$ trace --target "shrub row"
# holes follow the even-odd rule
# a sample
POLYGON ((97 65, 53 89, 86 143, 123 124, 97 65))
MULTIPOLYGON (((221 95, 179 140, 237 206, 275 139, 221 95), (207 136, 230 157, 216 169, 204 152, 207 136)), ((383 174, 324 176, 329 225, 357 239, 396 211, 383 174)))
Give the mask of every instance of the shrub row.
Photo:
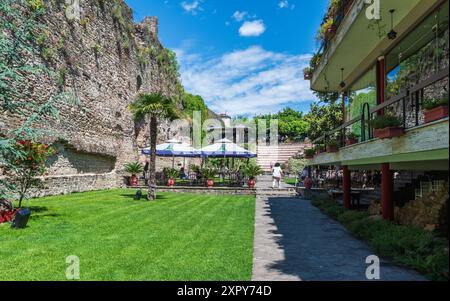
POLYGON ((413 226, 398 225, 388 221, 371 219, 367 213, 347 210, 332 200, 327 200, 315 199, 311 203, 327 215, 343 224, 352 234, 358 238, 366 241, 372 249, 382 257, 388 258, 398 264, 403 265, 418 271, 431 280, 438 281, 448 281, 449 277, 449 265, 448 240, 438 237, 435 233, 427 231, 421 228, 413 226))

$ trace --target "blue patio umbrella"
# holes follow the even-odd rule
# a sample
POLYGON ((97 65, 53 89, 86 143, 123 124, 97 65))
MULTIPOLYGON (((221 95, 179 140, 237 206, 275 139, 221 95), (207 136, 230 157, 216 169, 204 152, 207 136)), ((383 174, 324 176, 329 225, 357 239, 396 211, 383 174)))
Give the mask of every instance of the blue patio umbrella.
MULTIPOLYGON (((199 151, 185 143, 181 143, 180 141, 176 140, 170 140, 165 143, 156 146, 156 156, 163 157, 172 157, 172 167, 174 167, 175 157, 190 158, 199 157, 202 155, 199 151)), ((145 148, 142 150, 142 154, 147 155, 151 155, 151 148, 145 148)))

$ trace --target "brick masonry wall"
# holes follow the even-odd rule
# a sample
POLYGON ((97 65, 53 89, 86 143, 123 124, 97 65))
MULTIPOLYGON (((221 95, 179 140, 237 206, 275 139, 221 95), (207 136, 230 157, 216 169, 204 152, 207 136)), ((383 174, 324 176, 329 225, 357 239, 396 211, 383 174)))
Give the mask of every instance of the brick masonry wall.
MULTIPOLYGON (((50 50, 51 56, 45 59, 41 56, 30 58, 38 63, 44 63, 64 80, 58 83, 54 78, 42 75, 28 78, 33 88, 31 100, 37 102, 43 99, 47 99, 61 91, 72 91, 81 103, 77 106, 65 105, 59 106, 60 116, 58 121, 49 120, 45 126, 52 130, 54 137, 62 137, 65 142, 57 145, 58 154, 49 160, 48 190, 34 195, 55 194, 115 187, 121 185, 124 174, 123 165, 139 159, 138 148, 148 146, 149 129, 147 120, 136 125, 128 106, 136 99, 138 93, 160 92, 179 101, 181 93, 179 79, 168 67, 168 62, 158 59, 158 54, 164 50, 157 37, 158 18, 147 18, 140 24, 133 24, 131 11, 122 0, 101 1, 97 0, 80 0, 82 12, 79 19, 71 20, 67 19, 65 7, 62 1, 45 1, 46 15, 43 21, 47 27, 48 36, 45 45, 50 50), (142 49, 151 49, 152 53, 142 61, 142 49)), ((24 120, 20 117, 1 112, 0 134, 5 134, 19 125, 24 120)), ((160 142, 166 139, 168 123, 164 120, 160 127, 160 142)))

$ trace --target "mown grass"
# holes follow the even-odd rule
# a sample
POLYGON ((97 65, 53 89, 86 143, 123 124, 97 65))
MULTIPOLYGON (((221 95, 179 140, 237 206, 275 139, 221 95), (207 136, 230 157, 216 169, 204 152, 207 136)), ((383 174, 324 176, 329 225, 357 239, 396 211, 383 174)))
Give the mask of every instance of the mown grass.
POLYGON ((311 202, 327 215, 343 224, 351 233, 357 237, 366 241, 380 256, 391 259, 394 262, 409 267, 418 271, 431 280, 448 281, 449 275, 449 267, 448 240, 439 237, 434 233, 425 230, 421 228, 412 226, 398 225, 387 221, 370 219, 367 213, 347 210, 332 200, 326 200, 316 199, 311 202))
POLYGON ((33 213, 27 228, 22 230, 11 230, 7 224, 0 225, 0 280, 65 280, 66 256, 75 255, 80 259, 81 280, 251 280, 255 197, 245 196, 215 196, 187 194, 160 193, 157 202, 133 201, 134 190, 111 190, 50 197, 32 200, 24 205, 31 207, 33 213))

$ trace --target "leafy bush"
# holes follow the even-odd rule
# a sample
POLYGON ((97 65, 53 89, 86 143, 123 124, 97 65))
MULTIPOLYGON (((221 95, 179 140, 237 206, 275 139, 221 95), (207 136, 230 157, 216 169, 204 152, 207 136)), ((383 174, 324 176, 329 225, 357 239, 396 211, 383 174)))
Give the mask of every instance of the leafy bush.
POLYGON ((315 154, 316 150, 313 148, 311 149, 306 149, 304 150, 304 154, 308 156, 313 156, 315 154))
POLYGON ((216 176, 217 172, 217 170, 213 168, 205 168, 200 171, 200 172, 203 178, 207 180, 212 179, 216 176))
POLYGON ((130 174, 135 175, 139 174, 143 172, 143 167, 141 163, 137 162, 132 162, 125 165, 125 171, 130 174))
POLYGON ((303 170, 307 164, 307 161, 304 159, 298 159, 292 158, 288 160, 288 167, 287 172, 290 174, 297 174, 303 170))
POLYGON ((338 141, 336 139, 332 139, 328 141, 327 142, 327 146, 334 147, 338 147, 339 145, 338 141))
POLYGON ((346 138, 348 139, 352 139, 356 140, 361 136, 353 132, 350 132, 346 134, 346 138))
POLYGON ((243 167, 243 172, 249 179, 253 179, 257 177, 259 175, 263 173, 263 171, 259 165, 252 163, 243 167))
POLYGON ((398 225, 384 220, 373 220, 364 212, 359 212, 346 210, 334 201, 330 200, 314 199, 311 203, 326 214, 340 222, 356 237, 364 240, 379 254, 384 257, 390 258, 393 262, 410 267, 422 273, 432 280, 448 280, 449 267, 448 248, 448 241, 438 237, 433 233, 415 226, 398 225))
POLYGON ((165 168, 164 167, 163 172, 166 177, 166 178, 173 179, 177 178, 179 175, 179 171, 173 168, 165 168))
POLYGON ((402 121, 397 117, 392 115, 386 115, 384 116, 379 116, 373 120, 372 120, 371 124, 374 129, 382 129, 392 127, 398 127, 402 125, 402 121))
POLYGON ((423 102, 422 106, 424 110, 431 110, 438 107, 443 106, 448 106, 449 102, 448 93, 446 96, 445 94, 442 98, 438 99, 427 99, 423 102))

